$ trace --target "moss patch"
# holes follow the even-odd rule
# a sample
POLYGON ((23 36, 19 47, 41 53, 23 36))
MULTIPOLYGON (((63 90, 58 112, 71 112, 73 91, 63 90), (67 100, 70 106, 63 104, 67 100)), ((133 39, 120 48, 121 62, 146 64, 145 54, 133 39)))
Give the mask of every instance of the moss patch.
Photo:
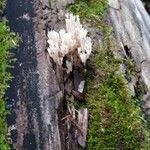
POLYGON ((7 72, 7 70, 9 63, 9 52, 8 50, 13 47, 14 47, 14 43, 13 40, 16 41, 15 36, 11 33, 9 31, 7 26, 6 25, 6 21, 2 21, 1 23, 0 21, 0 149, 4 150, 8 150, 9 147, 7 143, 7 128, 5 120, 6 116, 8 112, 6 111, 5 106, 4 95, 6 90, 8 86, 8 82, 10 81, 12 77, 11 77, 10 73, 7 72))
MULTIPOLYGON (((88 107, 90 112, 88 133, 87 146, 86 150, 95 150, 106 149, 110 150, 117 149, 133 150, 144 149, 148 149, 150 146, 150 135, 149 131, 146 126, 146 123, 141 114, 141 110, 135 103, 135 101, 128 90, 123 74, 120 73, 119 70, 120 61, 116 59, 110 51, 111 40, 111 29, 103 22, 98 18, 101 18, 105 11, 107 7, 107 0, 87 0, 76 0, 75 4, 67 7, 69 11, 73 12, 74 14, 78 14, 81 18, 85 20, 89 19, 94 25, 100 29, 103 34, 103 47, 101 48, 98 47, 94 49, 94 54, 91 58, 87 70, 88 70, 86 80, 87 86, 86 101, 87 99, 86 107, 88 107)), ((130 62, 126 62, 129 67, 130 74, 134 75, 135 72, 133 67, 133 63, 129 61, 130 62)), ((83 107, 78 104, 76 105, 81 107, 83 107)))
POLYGON ((98 53, 94 55, 91 60, 91 64, 96 70, 94 78, 90 70, 88 70, 87 81, 87 96, 86 94, 87 102, 87 106, 90 111, 89 129, 88 136, 88 144, 87 149, 117 149, 137 149, 142 148, 146 141, 145 137, 147 136, 147 131, 144 120, 140 114, 140 108, 136 105, 135 105, 134 101, 129 93, 124 80, 124 76, 118 72, 119 65, 119 61, 114 58, 112 54, 108 52, 106 48, 102 48, 97 50, 98 53))
POLYGON ((93 16, 102 16, 107 7, 107 0, 77 0, 74 2, 76 3, 72 5, 72 4, 67 6, 67 9, 75 14, 77 14, 81 17, 79 18, 91 18, 93 16))
POLYGON ((5 6, 6 1, 4 0, 0 0, 0 14, 3 13, 3 10, 5 6))

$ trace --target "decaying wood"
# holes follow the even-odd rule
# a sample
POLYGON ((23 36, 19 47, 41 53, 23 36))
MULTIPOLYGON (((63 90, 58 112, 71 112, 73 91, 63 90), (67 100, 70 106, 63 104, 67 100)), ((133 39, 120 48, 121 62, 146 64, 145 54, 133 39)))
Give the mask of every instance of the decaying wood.
MULTIPOLYGON (((15 32, 19 33, 21 38, 19 47, 17 51, 17 58, 18 60, 14 72, 14 79, 8 92, 11 99, 15 99, 15 107, 12 111, 11 115, 6 119, 8 120, 10 141, 15 150, 20 150, 24 149, 31 150, 78 150, 78 142, 82 147, 86 147, 86 140, 88 121, 88 109, 82 109, 77 113, 73 107, 68 107, 68 103, 64 98, 65 89, 71 95, 73 85, 77 95, 77 93, 80 82, 84 80, 84 71, 75 66, 73 74, 74 78, 72 84, 68 79, 64 88, 63 69, 53 63, 46 51, 47 46, 46 39, 47 30, 53 29, 58 31, 64 27, 65 9, 65 5, 74 1, 72 0, 20 0, 18 4, 18 0, 7 0, 7 19, 9 20, 10 28, 15 32)), ((141 75, 150 93, 150 23, 150 19, 140 0, 109 0, 109 17, 110 23, 114 28, 115 37, 122 46, 125 54, 124 46, 128 47, 138 67, 140 66, 141 75)), ((99 36, 99 32, 93 28, 90 33, 93 40, 96 39, 98 42, 99 36)), ((146 104, 145 109, 150 108, 149 101, 149 95, 146 99, 146 104)))
MULTIPOLYGON (((109 9, 109 17, 110 23, 113 27, 116 39, 124 46, 126 46, 129 48, 133 58, 138 68, 139 66, 141 71, 145 71, 146 70, 142 68, 143 66, 140 64, 144 61, 146 62, 150 62, 150 50, 149 52, 150 46, 150 27, 149 29, 150 23, 150 18, 143 5, 141 1, 139 0, 109 0, 109 5, 111 6, 109 9), (118 8, 120 7, 121 9, 116 11, 115 9, 112 9, 112 7, 118 8)), ((144 68, 146 67, 147 73, 146 71, 147 77, 145 76, 144 75, 144 80, 146 79, 146 85, 149 86, 150 84, 150 78, 146 78, 149 76, 150 76, 150 72, 148 71, 149 65, 144 65, 144 68)), ((144 72, 142 75, 145 74, 144 72)))
POLYGON ((68 133, 68 143, 69 143, 67 148, 70 150, 71 149, 77 150, 78 148, 78 144, 84 148, 86 147, 87 127, 88 129, 88 110, 87 108, 83 108, 78 111, 74 108, 73 104, 69 103, 68 103, 67 107, 68 105, 69 114, 62 118, 61 120, 65 120, 66 124, 67 122, 67 127, 68 131, 71 131, 69 132, 68 133), (72 133, 72 131, 74 131, 75 129, 75 132, 72 133))
POLYGON ((7 17, 10 23, 10 27, 14 32, 18 32, 21 38, 20 44, 17 53, 17 57, 18 61, 14 71, 15 73, 13 83, 10 88, 8 92, 15 101, 15 108, 11 111, 12 113, 8 118, 9 131, 10 141, 14 149, 19 150, 23 149, 34 150, 65 150, 67 149, 76 150, 78 146, 77 141, 76 132, 77 124, 73 121, 69 124, 65 124, 65 120, 60 120, 67 115, 69 111, 67 107, 67 102, 64 98, 64 90, 63 69, 59 66, 53 63, 46 51, 47 47, 46 41, 47 41, 47 29, 53 29, 57 31, 64 27, 65 10, 64 6, 73 1, 61 0, 52 1, 46 0, 20 0, 20 3, 16 0, 12 1, 8 0, 7 7, 8 11, 8 15, 7 17), (22 17, 24 16, 28 16, 30 18, 22 17), (13 12, 13 16, 11 15, 13 12))
POLYGON ((87 135, 88 121, 88 109, 86 108, 79 110, 78 115, 78 124, 82 132, 82 133, 83 134, 79 133, 78 138, 78 142, 81 146, 85 148, 86 146, 86 139, 87 135))
POLYGON ((77 100, 83 102, 85 102, 85 97, 84 93, 80 93, 79 91, 72 90, 72 94, 75 98, 77 100))
MULTIPOLYGON (((125 57, 126 57, 130 58, 124 48, 128 48, 129 53, 130 52, 133 59, 136 65, 137 74, 139 79, 135 80, 139 80, 141 77, 147 89, 147 95, 149 95, 150 91, 150 17, 146 11, 141 1, 142 0, 109 0, 109 3, 108 18, 110 25, 113 26, 113 29, 115 37, 118 43, 121 43, 122 51, 125 57), (112 8, 121 8, 119 9, 114 9, 112 8)), ((142 111, 146 112, 146 108, 150 108, 149 102, 150 100, 148 97, 147 102, 147 106, 144 105, 143 109, 145 109, 142 111)), ((150 114, 148 110, 146 115, 150 116, 150 114)), ((135 81, 131 81, 135 83, 137 82, 135 81)))

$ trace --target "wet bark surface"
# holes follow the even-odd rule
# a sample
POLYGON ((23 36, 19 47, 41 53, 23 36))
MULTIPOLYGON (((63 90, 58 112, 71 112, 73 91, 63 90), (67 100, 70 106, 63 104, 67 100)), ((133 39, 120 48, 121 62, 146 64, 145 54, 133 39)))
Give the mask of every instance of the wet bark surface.
MULTIPOLYGON (((61 68, 53 63, 49 57, 46 50, 47 46, 46 39, 47 29, 53 29, 58 30, 64 27, 64 6, 69 2, 65 1, 57 1, 49 3, 49 0, 43 0, 39 1, 35 0, 8 0, 6 7, 6 13, 9 24, 11 31, 19 34, 20 39, 19 43, 19 47, 15 50, 17 61, 15 65, 15 68, 11 70, 12 74, 14 78, 7 93, 8 101, 7 99, 6 107, 10 110, 10 114, 7 118, 9 129, 9 140, 12 145, 12 149, 19 150, 38 150, 36 149, 45 150, 49 150, 51 149, 56 150, 63 149, 67 149, 67 140, 68 134, 67 127, 64 121, 60 120, 67 114, 66 101, 63 99, 64 95, 64 91, 63 76, 61 68)), ((73 150, 74 149, 76 142, 72 143, 73 139, 69 142, 73 150)), ((74 127, 69 131, 74 132, 74 127)))

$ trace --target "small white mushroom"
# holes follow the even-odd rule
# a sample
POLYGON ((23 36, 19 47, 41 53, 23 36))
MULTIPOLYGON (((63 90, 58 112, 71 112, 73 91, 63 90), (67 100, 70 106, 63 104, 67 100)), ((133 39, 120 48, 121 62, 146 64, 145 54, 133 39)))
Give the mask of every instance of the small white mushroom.
MULTIPOLYGON (((54 61, 54 62, 60 64, 58 65, 62 65, 62 60, 64 56, 71 52, 72 55, 79 55, 80 58, 82 63, 85 65, 87 60, 89 57, 91 53, 92 49, 92 45, 91 38, 89 37, 87 37, 87 30, 83 28, 79 18, 78 16, 74 16, 71 14, 66 14, 66 31, 65 29, 61 29, 59 32, 53 31, 54 30, 48 32, 48 42, 49 46, 48 49, 47 49, 50 56, 54 61)), ((72 64, 70 64, 67 62, 66 62, 70 69, 72 64)), ((71 69, 67 70, 70 71, 71 69)))

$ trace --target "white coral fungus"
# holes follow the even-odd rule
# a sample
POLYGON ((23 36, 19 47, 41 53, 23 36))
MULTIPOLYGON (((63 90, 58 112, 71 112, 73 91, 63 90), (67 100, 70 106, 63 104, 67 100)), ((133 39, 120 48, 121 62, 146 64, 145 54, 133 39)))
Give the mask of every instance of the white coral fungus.
MULTIPOLYGON (((89 37, 87 37, 87 30, 83 28, 81 24, 78 16, 73 16, 72 14, 68 14, 67 13, 65 23, 66 21, 66 30, 64 29, 62 29, 58 32, 57 32, 53 30, 48 32, 48 42, 49 46, 48 48, 48 52, 50 56, 54 61, 60 65, 62 65, 63 57, 70 53, 74 55, 79 55, 81 62, 85 65, 87 60, 91 54, 92 48, 91 38, 89 37)), ((74 56, 71 56, 72 60, 74 56)))

